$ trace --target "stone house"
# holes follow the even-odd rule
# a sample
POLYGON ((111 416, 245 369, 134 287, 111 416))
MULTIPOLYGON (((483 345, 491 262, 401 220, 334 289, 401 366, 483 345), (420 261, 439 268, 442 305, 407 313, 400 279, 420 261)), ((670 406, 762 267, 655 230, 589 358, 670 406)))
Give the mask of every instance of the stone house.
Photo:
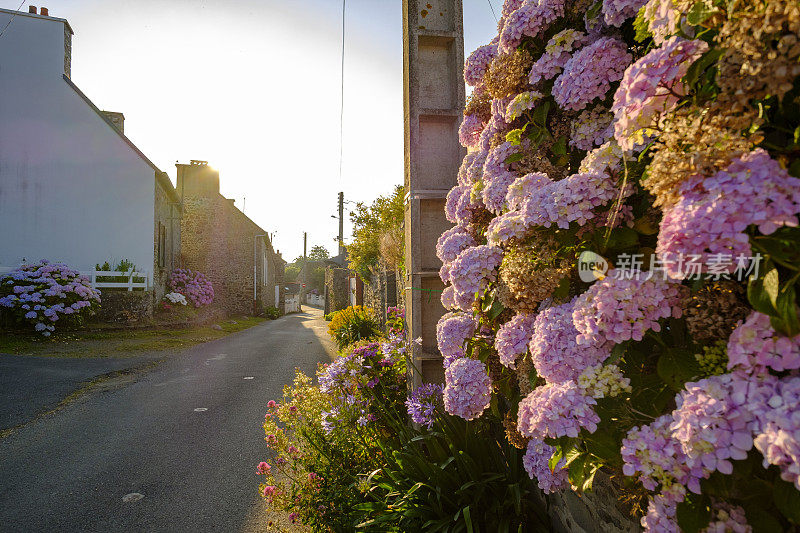
POLYGON ((44 259, 64 262, 81 271, 91 271, 97 263, 129 260, 148 277, 152 292, 147 294, 147 310, 163 296, 164 281, 180 257, 180 200, 170 180, 124 133, 124 116, 120 113, 103 112, 82 92, 71 78, 72 44, 73 30, 65 19, 52 17, 44 7, 40 14, 32 5, 27 13, 0 8, 0 28, 5 28, 0 47, 0 227, 5 228, 0 234, 0 270, 14 268, 23 262, 44 259))
POLYGON ((283 311, 282 301, 283 293, 281 286, 285 261, 274 251, 269 235, 234 205, 234 200, 220 195, 219 172, 203 161, 192 160, 189 164, 177 164, 177 191, 183 206, 183 216, 181 220, 181 262, 184 267, 203 272, 212 282, 215 293, 215 305, 230 314, 249 314, 260 307, 274 306, 283 311))

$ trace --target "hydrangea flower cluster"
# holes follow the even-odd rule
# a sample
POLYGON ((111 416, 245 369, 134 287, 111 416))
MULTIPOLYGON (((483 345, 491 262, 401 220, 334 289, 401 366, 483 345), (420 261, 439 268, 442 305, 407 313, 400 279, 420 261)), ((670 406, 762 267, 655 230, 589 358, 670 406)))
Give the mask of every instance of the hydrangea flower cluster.
POLYGON ((472 316, 468 314, 460 312, 451 312, 442 316, 437 324, 437 342, 440 352, 444 358, 444 364, 446 368, 451 362, 465 356, 464 345, 467 339, 471 338, 475 334, 476 325, 472 316))
POLYGON ((173 292, 177 292, 184 295, 195 307, 199 307, 211 304, 214 298, 214 290, 211 282, 204 274, 188 269, 179 268, 172 271, 169 277, 168 286, 173 292))
POLYGON ((413 422, 430 429, 435 421, 435 409, 442 404, 442 397, 443 389, 442 385, 431 383, 427 383, 413 390, 406 401, 407 410, 413 422))
POLYGON ((476 114, 470 114, 464 116, 463 120, 459 128, 459 141, 463 147, 470 148, 476 146, 479 141, 480 135, 483 130, 484 124, 476 114))
POLYGON ((176 292, 172 292, 165 294, 164 299, 172 304, 176 304, 185 306, 187 305, 187 301, 184 295, 176 292))
POLYGON ((502 249, 489 245, 481 245, 466 249, 451 263, 450 276, 454 292, 455 301, 462 310, 470 311, 476 294, 481 293, 485 290, 489 282, 496 279, 497 271, 502 259, 502 249))
POLYGON ((586 396, 574 381, 568 381, 561 383, 552 383, 538 387, 519 403, 517 428, 523 436, 534 438, 556 438, 564 436, 577 437, 582 429, 587 429, 589 433, 595 432, 600 419, 592 407, 596 402, 592 397, 586 396))
POLYGON ((646 2, 646 0, 603 0, 602 9, 605 21, 608 25, 618 27, 622 25, 625 20, 635 16, 639 10, 646 2))
POLYGON ((670 500, 662 495, 656 495, 649 499, 648 508, 640 522, 646 531, 650 531, 660 533, 680 533, 676 518, 677 512, 677 506, 675 502, 670 500))
POLYGON ((484 188, 482 192, 482 199, 487 209, 495 213, 499 214, 505 205, 505 199, 508 188, 514 181, 517 177, 514 173, 508 170, 508 165, 504 162, 507 158, 518 151, 519 147, 514 145, 509 142, 504 142, 491 150, 486 159, 483 172, 484 188))
POLYGON ((533 334, 529 346, 534 366, 539 376, 543 377, 548 383, 561 383, 575 380, 586 368, 602 362, 608 357, 610 350, 602 344, 594 344, 586 346, 579 346, 576 341, 578 333, 573 323, 574 300, 571 302, 546 308, 537 315, 533 327, 533 334))
POLYGON ((571 126, 570 145, 582 150, 589 150, 598 146, 602 145, 610 139, 613 133, 613 115, 601 107, 598 106, 590 110, 584 110, 573 122, 571 126))
POLYGON ((673 0, 649 0, 644 7, 644 17, 648 24, 648 28, 653 37, 653 41, 658 45, 662 44, 667 38, 675 33, 678 27, 680 21, 681 15, 674 5, 673 0))
POLYGON ((456 226, 444 232, 437 241, 436 250, 437 257, 444 263, 452 262, 461 252, 468 248, 476 245, 473 237, 468 233, 466 229, 460 226, 456 226))
POLYGON ((471 86, 476 86, 482 83, 483 78, 487 71, 489 66, 497 53, 497 44, 489 44, 479 47, 469 55, 465 62, 464 71, 464 79, 467 84, 471 86))
POLYGON ((701 468, 690 469, 687 465, 684 451, 679 442, 672 437, 670 427, 673 420, 670 415, 663 415, 649 425, 631 428, 622 443, 621 454, 623 461, 623 473, 628 476, 638 475, 638 479, 647 490, 654 491, 660 488, 661 500, 672 504, 683 501, 685 497, 687 484, 699 491, 699 480, 704 475, 701 468))
POLYGON ((574 29, 566 29, 559 32, 552 37, 545 46, 545 50, 541 57, 535 61, 529 74, 529 82, 532 86, 542 80, 549 80, 561 73, 564 67, 571 57, 571 52, 586 43, 587 39, 584 33, 574 29))
POLYGON ((522 41, 524 37, 535 37, 549 26, 554 20, 564 15, 564 0, 524 0, 519 8, 508 14, 505 18, 504 24, 500 33, 499 50, 503 53, 508 53, 515 49, 522 41))
POLYGON ((461 358, 452 362, 445 370, 445 387, 443 395, 444 407, 449 414, 469 420, 479 417, 490 404, 492 383, 485 366, 481 361, 468 358, 461 358))
POLYGON ((800 368, 800 335, 791 338, 780 335, 772 328, 769 316, 753 311, 745 322, 736 328, 729 338, 727 347, 728 359, 728 369, 733 370, 739 370, 749 373, 762 373, 770 369, 780 372, 800 368))
POLYGON ((55 329, 54 323, 61 319, 69 319, 76 321, 94 312, 100 303, 100 291, 91 287, 90 280, 65 264, 42 260, 36 263, 22 265, 0 278, 0 310, 5 310, 16 320, 27 323, 44 336, 50 336, 55 329))
POLYGON ((539 488, 546 494, 554 493, 569 487, 568 475, 568 471, 565 467, 566 460, 562 458, 556 467, 556 471, 551 471, 549 465, 549 461, 555 449, 551 446, 545 443, 542 439, 532 438, 528 443, 525 454, 523 457, 523 466, 531 478, 537 480, 539 488))
POLYGON ((672 37, 659 48, 652 51, 628 67, 615 94, 612 109, 615 116, 614 134, 617 141, 624 150, 631 150, 636 145, 644 144, 653 131, 657 119, 672 109, 685 92, 685 86, 681 80, 692 63, 708 50, 708 44, 701 40, 686 40, 679 37, 672 37))
POLYGON ((730 474, 733 468, 731 460, 741 460, 747 458, 747 452, 753 447, 752 428, 753 415, 746 404, 748 383, 727 374, 707 378, 694 383, 688 383, 684 391, 676 397, 677 408, 672 413, 673 422, 669 425, 672 435, 680 444, 685 455, 687 467, 694 470, 702 468, 705 477, 716 469, 725 474, 730 474))
POLYGON ((614 140, 610 140, 597 148, 588 152, 582 161, 578 171, 581 173, 606 173, 610 171, 617 171, 622 166, 623 156, 622 150, 614 140))
POLYGON ((509 124, 521 116, 527 111, 534 108, 543 95, 536 91, 529 91, 527 92, 523 92, 514 97, 507 105, 504 119, 509 124))
POLYGON ((468 210, 470 206, 470 199, 471 187, 458 185, 451 188, 447 195, 445 206, 445 212, 447 220, 456 224, 462 221, 466 221, 469 215, 468 210))
POLYGON ((495 345, 501 364, 512 369, 516 368, 515 362, 518 357, 525 354, 527 350, 527 346, 533 334, 533 328, 535 315, 529 314, 517 314, 509 321, 504 324, 498 331, 495 338, 495 345))
POLYGON ((607 365, 600 364, 587 367, 580 375, 577 380, 578 386, 595 399, 618 396, 624 392, 629 393, 633 390, 630 385, 630 379, 625 377, 619 367, 613 364, 607 365))
POLYGON ((728 257, 729 271, 736 269, 738 257, 750 257, 751 249, 745 228, 755 224, 763 235, 769 235, 781 226, 797 226, 800 209, 800 179, 791 176, 763 148, 733 159, 728 167, 709 177, 698 176, 681 183, 679 201, 665 212, 661 225, 656 252, 665 263, 669 276, 680 279, 688 273, 679 262, 681 257, 696 256, 700 265, 719 263, 718 259, 728 257))
POLYGON ((765 468, 772 464, 780 467, 782 479, 793 484, 800 491, 800 411, 798 407, 800 403, 800 377, 792 376, 784 378, 778 383, 774 394, 768 400, 769 409, 759 410, 757 423, 760 429, 754 441, 755 446, 763 455, 765 468))
POLYGON ((626 279, 623 273, 613 269, 607 273, 605 278, 596 282, 584 293, 577 297, 573 314, 573 321, 578 332, 577 342, 581 345, 601 345, 607 342, 618 343, 631 339, 641 341, 647 330, 660 331, 659 320, 670 317, 679 318, 682 312, 680 306, 685 294, 685 289, 680 285, 653 275, 648 279, 626 279))
POLYGON ((565 65, 563 73, 556 79, 553 87, 552 94, 557 104, 566 110, 581 110, 589 103, 597 98, 603 98, 610 88, 612 83, 619 81, 632 59, 624 42, 611 37, 601 37, 592 44, 581 49, 573 55, 565 65))

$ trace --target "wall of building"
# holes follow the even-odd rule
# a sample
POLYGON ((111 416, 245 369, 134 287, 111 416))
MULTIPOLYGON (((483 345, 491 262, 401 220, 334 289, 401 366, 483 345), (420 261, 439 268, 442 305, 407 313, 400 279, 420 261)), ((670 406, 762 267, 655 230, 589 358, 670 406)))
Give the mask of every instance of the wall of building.
MULTIPOLYGON (((64 78, 66 22, 57 19, 18 15, 7 28, 0 46, 0 229, 0 266, 16 266, 24 260, 33 261, 44 258, 64 262, 83 271, 105 261, 129 259, 142 269, 150 269, 153 261, 154 170, 83 98, 64 78)), ((12 15, 6 10, 0 12, 0 28, 5 27, 12 15)))
POLYGON ((154 187, 155 195, 155 204, 153 228, 153 262, 152 266, 154 290, 153 295, 155 303, 159 302, 169 290, 166 286, 171 271, 180 265, 181 239, 181 206, 162 183, 155 181, 154 187), (165 231, 165 237, 164 250, 160 251, 165 255, 162 261, 159 256, 159 233, 162 226, 165 231))
POLYGON ((178 194, 183 196, 183 215, 181 221, 181 261, 184 267, 203 272, 212 282, 215 293, 215 304, 232 314, 253 313, 254 291, 254 255, 256 267, 256 298, 264 306, 281 306, 275 300, 275 287, 278 280, 283 278, 280 270, 282 263, 271 247, 268 237, 255 237, 266 233, 235 206, 233 200, 224 198, 219 192, 219 174, 206 164, 178 165, 178 194))

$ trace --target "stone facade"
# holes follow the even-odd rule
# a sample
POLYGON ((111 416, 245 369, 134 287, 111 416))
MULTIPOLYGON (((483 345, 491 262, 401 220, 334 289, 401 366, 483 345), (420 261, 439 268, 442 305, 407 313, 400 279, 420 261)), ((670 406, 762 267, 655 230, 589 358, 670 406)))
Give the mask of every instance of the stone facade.
POLYGON ((181 263, 183 267, 202 272, 211 280, 215 293, 215 305, 230 314, 251 314, 257 306, 275 306, 282 310, 280 294, 276 302, 275 288, 281 283, 284 262, 274 251, 267 233, 239 210, 234 204, 234 200, 223 197, 219 192, 219 173, 202 161, 192 161, 190 165, 177 164, 178 174, 177 190, 183 201, 183 215, 181 219, 181 263))
POLYGON ((325 277, 325 314, 341 310, 349 306, 349 270, 344 268, 327 267, 325 277))
POLYGON ((380 268, 373 268, 372 275, 370 281, 364 283, 364 305, 375 310, 382 324, 385 324, 387 316, 386 311, 388 307, 396 307, 398 304, 398 295, 396 279, 396 272, 380 268))
POLYGON ((106 289, 101 291, 101 304, 97 314, 93 317, 93 321, 112 323, 134 323, 148 320, 152 317, 154 308, 153 292, 140 290, 133 291, 106 289))

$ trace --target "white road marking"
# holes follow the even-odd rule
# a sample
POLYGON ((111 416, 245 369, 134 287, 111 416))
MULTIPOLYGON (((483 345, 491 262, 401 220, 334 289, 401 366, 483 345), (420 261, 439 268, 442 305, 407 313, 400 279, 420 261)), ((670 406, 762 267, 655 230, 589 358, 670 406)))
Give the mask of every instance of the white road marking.
POLYGON ((254 378, 254 376, 247 376, 242 379, 246 380, 253 380, 254 378))
POLYGON ((199 407, 194 409, 195 412, 204 412, 208 410, 208 408, 203 407, 199 407))
POLYGON ((125 503, 132 503, 137 502, 141 500, 145 497, 143 494, 134 492, 135 493, 129 493, 122 497, 122 501, 125 503))

